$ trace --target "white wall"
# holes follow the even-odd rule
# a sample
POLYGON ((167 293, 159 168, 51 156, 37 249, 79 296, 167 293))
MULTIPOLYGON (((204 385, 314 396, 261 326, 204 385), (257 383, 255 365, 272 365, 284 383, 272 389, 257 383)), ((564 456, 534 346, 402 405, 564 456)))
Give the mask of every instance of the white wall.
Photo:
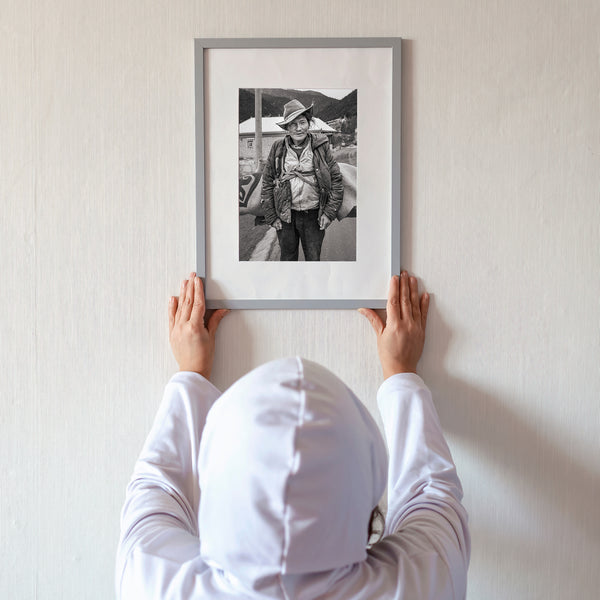
MULTIPOLYGON (((403 266, 418 273, 434 298, 422 373, 430 384, 463 481, 473 538, 469 599, 596 598, 600 583, 600 374, 600 4, 595 0, 418 1, 158 0, 0 0, 0 197, 1 203, 0 492, 0 598, 39 599, 112 598, 112 567, 125 485, 166 381, 175 368, 166 341, 165 302, 195 261, 193 37, 396 36, 405 38, 403 62, 403 266)), ((369 325, 355 311, 245 311, 231 314, 223 323, 213 378, 224 388, 249 368, 273 357, 297 353, 324 363, 344 378, 371 407, 381 378, 369 325)))

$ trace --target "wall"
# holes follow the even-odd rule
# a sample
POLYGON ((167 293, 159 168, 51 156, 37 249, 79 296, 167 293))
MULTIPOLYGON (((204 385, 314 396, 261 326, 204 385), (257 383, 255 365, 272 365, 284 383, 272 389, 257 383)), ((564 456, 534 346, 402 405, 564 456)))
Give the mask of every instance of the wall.
MULTIPOLYGON (((328 2, 275 0, 167 1, 0 0, 0 175, 2 271, 0 369, 1 392, 0 597, 25 599, 112 598, 114 552, 125 485, 160 398, 162 386, 175 368, 166 342, 166 301, 195 262, 193 37, 403 36, 403 266, 419 274, 433 300, 422 373, 431 387, 464 484, 473 537, 469 599, 595 598, 600 587, 600 448, 600 304, 600 6, 596 0, 462 1, 337 0, 328 2)), ((369 324, 353 311, 239 311, 223 321, 214 373, 216 384, 225 387, 250 368, 273 357, 297 353, 324 363, 344 378, 371 407, 381 377, 369 324)))

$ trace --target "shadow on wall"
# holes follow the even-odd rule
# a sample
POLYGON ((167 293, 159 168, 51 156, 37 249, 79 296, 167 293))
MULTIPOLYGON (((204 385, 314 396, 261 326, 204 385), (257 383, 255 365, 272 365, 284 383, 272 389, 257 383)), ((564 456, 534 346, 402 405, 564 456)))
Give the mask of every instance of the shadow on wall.
POLYGON ((401 255, 403 265, 413 265, 412 257, 413 241, 412 237, 413 225, 413 149, 414 111, 413 88, 414 77, 413 73, 414 55, 415 44, 412 40, 402 39, 402 48, 401 64, 402 74, 401 103, 401 126, 402 130, 401 153, 401 255))
POLYGON ((249 330, 247 321, 244 317, 244 311, 238 310, 233 310, 221 321, 217 335, 217 340, 215 358, 213 369, 214 377, 214 385, 223 392, 231 385, 258 365, 253 362, 254 353, 254 335, 249 330), (219 339, 224 340, 243 340, 238 348, 233 352, 234 361, 230 353, 225 352, 225 343, 219 343, 219 339), (239 351, 242 346, 246 351, 239 351))
POLYGON ((600 494, 600 474, 569 457, 549 439, 521 419, 504 404, 501 399, 448 374, 444 366, 445 358, 451 339, 451 330, 443 321, 432 302, 435 332, 435 340, 429 337, 426 361, 428 366, 426 380, 434 382, 434 398, 444 430, 461 438, 486 455, 490 464, 497 465, 498 472, 514 475, 519 482, 526 482, 530 492, 542 509, 552 509, 567 523, 578 528, 583 534, 591 539, 598 539, 600 535, 600 521, 597 517, 600 494))
MULTIPOLYGON (((515 521, 527 519, 527 509, 539 510, 541 516, 533 515, 533 521, 547 519, 542 528, 568 535, 571 528, 595 546, 600 538, 599 500, 600 496, 600 474, 568 456, 538 429, 525 422, 508 407, 514 404, 452 376, 446 369, 446 356, 453 334, 436 309, 433 295, 428 328, 428 339, 421 367, 426 370, 425 381, 430 385, 444 430, 460 438, 476 452, 481 454, 492 467, 491 477, 501 474, 502 478, 508 478, 511 486, 518 482, 521 494, 514 504, 525 498, 527 502, 515 521), (556 515, 556 522, 547 522, 556 515)), ((565 542, 544 533, 533 539, 525 532, 516 539, 507 531, 494 528, 493 515, 485 522, 470 522, 476 544, 489 543, 517 570, 530 568, 534 573, 530 576, 535 580, 545 568, 568 569, 570 579, 579 579, 575 587, 590 580, 591 565, 565 555, 568 550, 555 550, 565 542), (556 565, 558 557, 565 561, 556 565), (551 540, 544 546, 544 539, 551 540)), ((414 197, 414 66, 417 49, 415 40, 402 39, 402 104, 401 253, 403 267, 413 265, 414 197)), ((488 561, 485 549, 473 547, 479 560, 488 561)), ((490 574, 498 577, 498 565, 490 562, 490 574)))

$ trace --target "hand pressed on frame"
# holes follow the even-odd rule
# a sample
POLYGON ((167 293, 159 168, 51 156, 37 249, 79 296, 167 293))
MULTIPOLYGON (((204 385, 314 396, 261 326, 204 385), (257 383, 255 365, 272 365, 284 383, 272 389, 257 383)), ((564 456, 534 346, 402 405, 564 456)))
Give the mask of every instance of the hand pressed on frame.
POLYGON ((400 277, 395 276, 390 280, 386 310, 387 316, 385 324, 378 314, 370 309, 362 308, 358 310, 369 320, 377 336, 377 348, 385 379, 396 373, 416 372, 417 364, 421 356, 424 344, 427 316, 429 304, 429 296, 426 292, 419 297, 418 285, 416 277, 409 277, 407 272, 403 271, 400 277))
POLYGON ((168 314, 169 318, 169 338, 172 351, 181 371, 191 371, 196 372, 209 379, 211 373, 215 349, 215 336, 218 325, 222 319, 229 311, 224 309, 217 310, 209 317, 206 327, 204 321, 206 308, 203 287, 200 279, 195 273, 191 273, 189 280, 184 280, 181 285, 179 298, 175 297, 170 297, 168 314))

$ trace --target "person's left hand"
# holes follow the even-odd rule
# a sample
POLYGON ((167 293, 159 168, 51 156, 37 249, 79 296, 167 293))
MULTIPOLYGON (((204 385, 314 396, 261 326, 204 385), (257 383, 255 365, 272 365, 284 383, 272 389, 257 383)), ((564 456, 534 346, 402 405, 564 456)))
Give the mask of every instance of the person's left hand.
POLYGON ((326 230, 329 226, 331 224, 331 220, 324 214, 322 214, 320 218, 320 230, 326 230))
POLYGON ((199 277, 192 273, 189 280, 184 280, 181 285, 179 298, 171 297, 169 303, 169 339, 173 353, 181 371, 189 371, 196 372, 209 379, 211 373, 215 349, 215 336, 218 325, 222 319, 229 311, 224 309, 216 310, 210 317, 206 326, 204 322, 205 310, 205 299, 202 283, 199 277))

